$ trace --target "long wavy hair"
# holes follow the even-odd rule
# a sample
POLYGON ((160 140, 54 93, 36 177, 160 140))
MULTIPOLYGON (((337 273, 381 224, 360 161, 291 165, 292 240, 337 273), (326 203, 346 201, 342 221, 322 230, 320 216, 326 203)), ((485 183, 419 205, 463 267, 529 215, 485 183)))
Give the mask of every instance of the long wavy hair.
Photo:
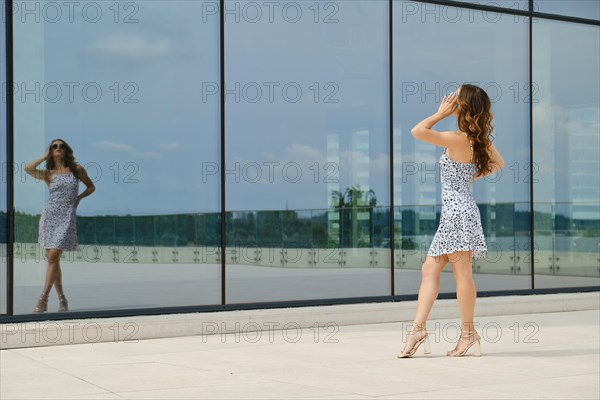
POLYGON ((460 131, 465 132, 472 141, 477 175, 483 175, 491 171, 490 162, 490 150, 493 139, 491 133, 494 128, 492 124, 493 116, 491 109, 491 102, 486 92, 479 87, 471 84, 462 84, 457 101, 459 107, 457 120, 460 131))
POLYGON ((78 164, 77 163, 73 154, 73 150, 72 149, 67 142, 62 139, 58 138, 51 141, 48 148, 49 153, 49 157, 46 161, 46 170, 56 170, 56 164, 52 155, 53 153, 52 145, 57 141, 63 142, 65 146, 64 165, 69 168, 76 178, 79 179, 79 173, 76 168, 78 164))

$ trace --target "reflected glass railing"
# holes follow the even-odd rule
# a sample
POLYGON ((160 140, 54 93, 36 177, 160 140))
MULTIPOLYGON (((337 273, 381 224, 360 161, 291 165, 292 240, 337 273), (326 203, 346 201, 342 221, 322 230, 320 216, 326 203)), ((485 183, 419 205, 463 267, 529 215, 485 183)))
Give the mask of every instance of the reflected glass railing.
MULTIPOLYGON (((234 211, 226 213, 226 228, 227 262, 278 267, 370 267, 389 268, 390 229, 389 224, 390 207, 353 207, 325 209, 246 211, 234 211)), ((529 202, 479 205, 488 251, 484 259, 474 261, 474 272, 486 273, 531 274, 532 257, 536 273, 544 274, 600 277, 600 205, 588 203, 534 203, 535 232, 532 252, 529 202)), ((134 262, 147 263, 217 263, 221 262, 220 245, 220 213, 215 213, 134 216, 130 215, 77 216, 79 250, 63 253, 63 257, 76 261, 134 262)), ((438 225, 441 205, 429 206, 399 206, 394 208, 395 268, 419 269, 438 225)), ((46 257, 37 244, 39 216, 17 213, 15 217, 15 258, 46 257)), ((0 214, 0 223, 7 217, 0 214)))

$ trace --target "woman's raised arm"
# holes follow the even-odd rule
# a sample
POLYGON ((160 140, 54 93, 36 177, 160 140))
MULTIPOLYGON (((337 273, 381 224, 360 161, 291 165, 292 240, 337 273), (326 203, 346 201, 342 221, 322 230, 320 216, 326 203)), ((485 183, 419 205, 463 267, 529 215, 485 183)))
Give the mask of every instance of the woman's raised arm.
POLYGON ((31 176, 37 179, 43 180, 48 183, 49 181, 49 171, 37 169, 37 166, 47 159, 49 155, 48 150, 45 155, 39 158, 28 163, 24 167, 24 171, 31 176))

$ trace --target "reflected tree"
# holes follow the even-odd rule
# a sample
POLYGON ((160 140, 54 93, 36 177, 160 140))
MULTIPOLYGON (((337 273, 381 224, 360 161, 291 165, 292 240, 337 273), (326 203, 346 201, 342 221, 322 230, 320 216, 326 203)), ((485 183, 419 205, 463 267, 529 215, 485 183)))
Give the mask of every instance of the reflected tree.
POLYGON ((371 189, 367 191, 360 188, 360 185, 353 185, 352 187, 346 188, 343 194, 339 191, 333 189, 331 197, 331 207, 338 211, 340 224, 339 231, 339 244, 340 248, 349 247, 373 247, 373 211, 377 204, 377 198, 375 192, 371 189), (368 214, 366 227, 362 222, 364 214, 368 214))

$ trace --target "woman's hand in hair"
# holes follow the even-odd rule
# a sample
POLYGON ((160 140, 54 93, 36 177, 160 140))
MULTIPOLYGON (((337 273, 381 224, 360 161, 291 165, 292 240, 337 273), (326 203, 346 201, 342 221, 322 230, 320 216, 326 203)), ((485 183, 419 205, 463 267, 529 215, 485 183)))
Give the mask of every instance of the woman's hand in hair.
POLYGON ((48 159, 49 155, 49 150, 47 150, 46 154, 36 159, 25 164, 23 168, 25 172, 36 179, 44 180, 46 183, 50 183, 50 180, 48 171, 44 169, 37 169, 38 166, 46 160, 48 159))
POLYGON ((440 105, 437 113, 444 118, 445 118, 451 115, 455 110, 457 103, 457 98, 454 92, 449 95, 444 97, 440 105))

